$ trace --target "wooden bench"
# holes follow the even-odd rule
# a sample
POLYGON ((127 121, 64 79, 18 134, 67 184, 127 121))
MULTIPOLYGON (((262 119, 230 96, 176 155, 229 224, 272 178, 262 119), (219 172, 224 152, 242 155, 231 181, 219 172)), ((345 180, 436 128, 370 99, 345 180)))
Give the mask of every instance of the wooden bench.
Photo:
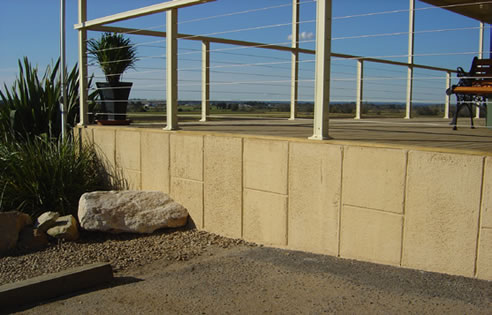
POLYGON ((454 85, 446 91, 448 95, 455 94, 457 98, 457 107, 452 120, 453 130, 457 129, 456 125, 459 113, 463 107, 467 107, 469 111, 471 120, 471 128, 474 128, 473 120, 472 107, 474 106, 486 108, 486 99, 492 97, 492 59, 480 59, 474 57, 470 71, 466 72, 460 67, 456 70, 458 71, 457 75, 460 79, 457 85, 454 85))

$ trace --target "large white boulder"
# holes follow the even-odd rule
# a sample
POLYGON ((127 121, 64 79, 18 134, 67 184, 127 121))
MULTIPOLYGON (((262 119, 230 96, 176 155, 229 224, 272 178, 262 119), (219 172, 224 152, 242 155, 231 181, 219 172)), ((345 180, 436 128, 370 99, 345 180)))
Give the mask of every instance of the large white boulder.
POLYGON ((162 192, 152 191, 98 191, 96 192, 86 193, 81 196, 79 203, 78 216, 81 227, 87 230, 98 231, 103 231, 115 233, 125 232, 144 233, 151 233, 160 228, 172 228, 184 226, 187 222, 188 212, 184 207, 176 202, 168 195, 162 192))

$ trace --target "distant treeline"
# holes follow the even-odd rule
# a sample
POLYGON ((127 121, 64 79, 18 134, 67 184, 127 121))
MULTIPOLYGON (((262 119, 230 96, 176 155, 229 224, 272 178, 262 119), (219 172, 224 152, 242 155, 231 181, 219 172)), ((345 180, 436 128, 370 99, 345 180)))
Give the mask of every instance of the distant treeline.
MULTIPOLYGON (((222 101, 212 101, 211 106, 212 110, 238 112, 290 112, 290 104, 285 102, 238 101, 232 101, 228 102, 222 101)), ((364 103, 362 106, 361 114, 378 115, 403 113, 405 110, 405 104, 373 103, 364 103)), ((129 102, 128 111, 133 112, 158 111, 165 111, 165 101, 134 100, 129 102)), ((419 104, 413 106, 412 110, 413 116, 442 116, 444 113, 444 104, 435 104, 423 105, 419 104)), ((334 103, 330 104, 330 113, 334 113, 351 115, 355 115, 355 102, 347 102, 343 103, 334 103)), ((178 111, 183 112, 199 112, 201 109, 201 101, 180 101, 178 104, 178 111)), ((305 113, 313 113, 315 104, 307 102, 300 102, 298 105, 298 112, 305 113)), ((468 116, 468 112, 465 110, 459 115, 468 116)), ((450 112, 454 112, 455 108, 453 105, 450 112)))

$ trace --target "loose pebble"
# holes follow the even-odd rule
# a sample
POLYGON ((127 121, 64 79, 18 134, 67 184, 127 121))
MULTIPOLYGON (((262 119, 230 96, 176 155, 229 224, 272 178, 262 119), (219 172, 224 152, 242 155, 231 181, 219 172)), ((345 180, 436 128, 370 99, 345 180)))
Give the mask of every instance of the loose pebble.
POLYGON ((0 285, 27 279, 45 274, 57 272, 76 267, 97 262, 108 262, 112 265, 114 272, 118 273, 135 267, 143 266, 152 262, 163 259, 171 261, 186 261, 206 253, 208 247, 213 246, 224 248, 228 248, 240 245, 257 246, 242 240, 225 238, 214 234, 192 229, 159 230, 150 235, 132 234, 117 234, 82 232, 79 240, 75 242, 65 242, 53 243, 46 249, 35 252, 28 252, 20 250, 12 250, 5 256, 0 258, 0 285))

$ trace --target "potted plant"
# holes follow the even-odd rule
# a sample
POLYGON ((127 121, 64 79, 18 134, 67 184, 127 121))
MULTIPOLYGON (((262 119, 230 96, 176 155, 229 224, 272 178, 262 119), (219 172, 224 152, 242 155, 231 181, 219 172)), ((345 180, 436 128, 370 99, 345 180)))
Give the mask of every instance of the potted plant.
POLYGON ((103 33, 99 39, 92 39, 88 41, 88 53, 90 57, 98 63, 106 78, 106 82, 95 82, 102 102, 101 106, 104 113, 109 113, 102 115, 102 119, 98 119, 98 123, 105 124, 129 124, 130 121, 126 119, 128 100, 132 83, 120 81, 122 74, 127 70, 133 67, 137 60, 136 49, 129 38, 125 38, 122 34, 112 33, 103 33))

